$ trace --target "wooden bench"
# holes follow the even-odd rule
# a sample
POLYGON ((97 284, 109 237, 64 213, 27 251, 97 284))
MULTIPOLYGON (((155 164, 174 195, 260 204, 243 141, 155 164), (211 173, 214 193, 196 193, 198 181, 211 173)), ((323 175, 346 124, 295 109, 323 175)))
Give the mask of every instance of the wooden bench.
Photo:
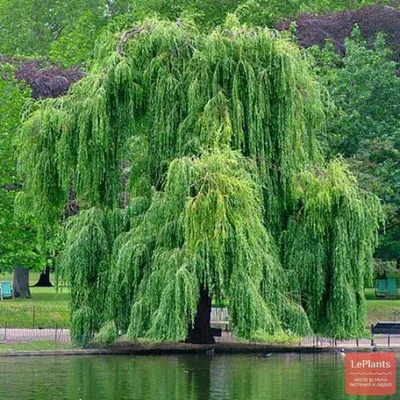
POLYGON ((226 307, 221 308, 219 307, 213 307, 211 313, 210 323, 212 326, 216 326, 221 328, 226 331, 227 331, 229 327, 229 323, 228 310, 226 307))

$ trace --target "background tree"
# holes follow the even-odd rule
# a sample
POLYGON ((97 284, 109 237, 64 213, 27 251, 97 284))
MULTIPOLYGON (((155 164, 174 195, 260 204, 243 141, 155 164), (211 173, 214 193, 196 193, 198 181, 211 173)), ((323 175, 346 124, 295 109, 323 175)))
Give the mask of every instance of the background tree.
MULTIPOLYGON (((0 64, 0 191, 0 234, 2 239, 0 243, 0 271, 20 270, 21 267, 27 270, 32 269, 39 269, 43 266, 44 260, 37 248, 36 241, 36 229, 22 216, 17 216, 14 211, 14 202, 16 195, 22 188, 22 183, 17 177, 15 148, 14 144, 15 136, 21 122, 24 105, 28 101, 30 92, 15 80, 13 68, 7 64, 0 64)), ((28 283, 19 282, 17 273, 14 281, 15 297, 30 297, 28 283)))
POLYGON ((400 260, 400 227, 399 223, 400 209, 400 178, 398 172, 400 164, 400 80, 396 74, 397 64, 391 60, 393 54, 385 45, 384 36, 379 34, 372 49, 362 38, 359 28, 355 27, 351 38, 345 40, 345 54, 343 58, 336 53, 333 45, 329 44, 319 51, 316 47, 312 51, 317 59, 317 70, 324 85, 328 87, 331 99, 335 106, 329 118, 327 133, 324 137, 327 153, 334 157, 340 154, 346 158, 362 187, 376 194, 383 200, 388 218, 386 229, 382 234, 376 256, 384 260, 400 260))
POLYGON ((0 44, 0 54, 8 56, 20 55, 36 57, 41 56, 47 57, 51 55, 65 66, 69 66, 88 62, 92 54, 95 41, 103 29, 109 22, 123 14, 132 12, 130 0, 90 0, 86 1, 72 0, 55 1, 51 0, 0 0, 0 30, 2 34, 2 40, 0 44))
POLYGON ((321 0, 249 0, 245 1, 241 1, 237 8, 236 13, 242 23, 249 25, 276 27, 280 29, 287 29, 291 21, 295 19, 299 27, 299 31, 306 42, 311 36, 315 35, 319 36, 332 34, 332 27, 336 35, 346 37, 350 33, 354 23, 359 22, 358 18, 363 19, 363 14, 370 14, 370 23, 368 27, 369 31, 375 29, 372 22, 373 14, 373 10, 378 12, 375 16, 378 27, 383 22, 389 25, 391 21, 391 14, 396 13, 396 9, 400 4, 398 0, 345 0, 341 1, 321 0), (337 28, 335 31, 333 21, 337 25, 342 24, 349 20, 353 20, 346 35, 346 26, 342 33, 337 28), (369 5, 371 12, 367 11, 369 5))
MULTIPOLYGON (((54 268, 54 256, 49 246, 44 246, 39 250, 36 241, 36 231, 34 225, 26 213, 14 210, 14 201, 17 195, 23 187, 23 182, 18 178, 16 169, 17 159, 15 150, 16 144, 16 134, 21 124, 25 106, 30 100, 30 96, 34 99, 52 97, 57 97, 66 93, 71 83, 82 78, 83 73, 74 68, 66 70, 53 66, 46 60, 30 61, 23 58, 12 58, 2 56, 1 61, 1 118, 1 148, 2 164, 0 169, 1 183, 1 214, 0 223, 3 240, 0 253, 0 271, 10 271, 16 266, 21 266, 14 270, 14 278, 22 277, 25 273, 21 268, 28 270, 42 270, 37 286, 52 286, 50 279, 50 269, 54 268), (21 274, 15 274, 18 270, 21 274)), ((29 296, 28 278, 17 285, 25 295, 29 296)))
MULTIPOLYGON (((16 162, 14 151, 13 138, 21 119, 23 101, 19 102, 21 86, 11 76, 14 72, 18 81, 27 83, 34 99, 60 96, 66 93, 70 84, 83 76, 82 70, 90 61, 96 39, 111 21, 111 26, 123 26, 130 20, 132 8, 130 0, 115 0, 103 1, 93 0, 86 2, 71 0, 55 3, 51 1, 21 0, 14 1, 0 0, 0 30, 2 34, 2 40, 0 44, 0 57, 7 70, 7 78, 3 73, 1 78, 4 91, 1 99, 4 110, 1 121, 4 128, 2 146, 3 155, 12 163, 16 162), (79 64, 79 68, 61 69, 60 64, 66 67, 79 64), (59 59, 55 64, 48 58, 59 59), (14 115, 10 116, 11 110, 15 110, 14 115), (127 18, 120 17, 127 13, 127 18)), ((21 188, 22 184, 15 176, 15 164, 11 169, 3 163, 5 180, 13 184, 6 183, 8 194, 2 197, 2 229, 7 232, 1 256, 4 264, 9 270, 16 261, 25 268, 43 269, 37 285, 50 286, 50 270, 53 266, 53 257, 47 245, 41 244, 41 256, 34 240, 36 231, 27 215, 19 215, 17 220, 14 214, 13 200, 17 191, 21 188)), ((17 286, 25 287, 24 292, 28 294, 28 280, 23 284, 17 286)), ((68 213, 75 207, 71 197, 68 213)), ((13 276, 22 276, 20 273, 13 276)))
POLYGON ((73 186, 81 211, 65 223, 65 246, 59 258, 59 273, 71 282, 72 336, 81 343, 86 343, 101 326, 112 321, 131 336, 157 340, 188 340, 206 343, 213 341, 208 323, 212 299, 227 301, 234 334, 246 338, 265 338, 280 332, 303 334, 314 332, 337 337, 358 336, 364 329, 364 279, 372 270, 372 256, 381 211, 377 199, 358 188, 353 177, 339 161, 324 164, 315 138, 323 126, 323 107, 319 87, 301 53, 289 42, 264 29, 247 30, 231 19, 229 29, 220 29, 205 35, 179 21, 175 23, 150 21, 123 34, 107 36, 99 46, 98 56, 89 75, 75 85, 67 97, 45 101, 23 126, 20 153, 26 183, 25 202, 33 213, 40 233, 44 235, 61 220, 73 186))
MULTIPOLYGON (((346 50, 345 40, 350 37, 355 25, 359 28, 361 36, 366 42, 369 48, 373 48, 378 34, 383 33, 385 37, 387 45, 392 51, 392 57, 397 63, 400 59, 400 12, 397 8, 373 5, 361 8, 357 10, 346 10, 342 12, 319 15, 314 13, 312 14, 301 14, 295 21, 296 26, 295 35, 297 36, 299 45, 306 48, 316 45, 320 47, 324 47, 327 41, 333 44, 337 52, 342 56, 345 54, 346 50)), ((278 29, 288 29, 290 25, 290 21, 277 24, 278 29)))

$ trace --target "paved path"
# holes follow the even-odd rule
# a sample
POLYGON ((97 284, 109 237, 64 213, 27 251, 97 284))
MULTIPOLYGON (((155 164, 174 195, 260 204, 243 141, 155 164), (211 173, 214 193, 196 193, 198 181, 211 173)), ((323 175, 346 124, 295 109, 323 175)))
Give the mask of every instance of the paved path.
POLYGON ((56 341, 64 343, 70 342, 70 334, 68 329, 26 329, 0 328, 0 343, 14 343, 42 341, 56 341))

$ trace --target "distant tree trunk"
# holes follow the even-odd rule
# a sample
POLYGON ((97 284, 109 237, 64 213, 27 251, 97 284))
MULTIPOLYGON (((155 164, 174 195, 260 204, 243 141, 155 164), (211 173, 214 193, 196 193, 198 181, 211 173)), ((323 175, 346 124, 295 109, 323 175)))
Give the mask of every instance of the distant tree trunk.
POLYGON ((17 266, 14 268, 13 279, 13 287, 14 297, 29 298, 31 297, 29 286, 29 271, 23 267, 17 266))
POLYGON ((40 276, 38 282, 34 285, 32 286, 37 287, 51 287, 53 286, 50 280, 50 266, 46 266, 46 267, 42 272, 41 270, 40 276))
POLYGON ((209 296, 208 289, 204 288, 201 288, 200 293, 200 297, 197 310, 197 314, 194 323, 193 327, 190 323, 188 330, 188 335, 187 342, 195 344, 214 344, 215 342, 211 328, 210 324, 211 312, 211 297, 209 296))

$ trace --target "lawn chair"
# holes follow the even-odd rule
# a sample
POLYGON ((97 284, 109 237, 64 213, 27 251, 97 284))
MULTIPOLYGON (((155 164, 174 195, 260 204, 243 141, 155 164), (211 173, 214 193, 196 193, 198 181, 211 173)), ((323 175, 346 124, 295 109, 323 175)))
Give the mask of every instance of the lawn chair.
POLYGON ((8 281, 1 281, 0 284, 0 300, 3 300, 8 298, 12 298, 14 297, 13 292, 12 283, 8 281))
POLYGON ((375 293, 376 297, 386 297, 386 279, 377 279, 376 282, 375 293))
POLYGON ((395 278, 388 278, 387 281, 387 296, 385 297, 392 298, 397 298, 397 279, 395 278))

